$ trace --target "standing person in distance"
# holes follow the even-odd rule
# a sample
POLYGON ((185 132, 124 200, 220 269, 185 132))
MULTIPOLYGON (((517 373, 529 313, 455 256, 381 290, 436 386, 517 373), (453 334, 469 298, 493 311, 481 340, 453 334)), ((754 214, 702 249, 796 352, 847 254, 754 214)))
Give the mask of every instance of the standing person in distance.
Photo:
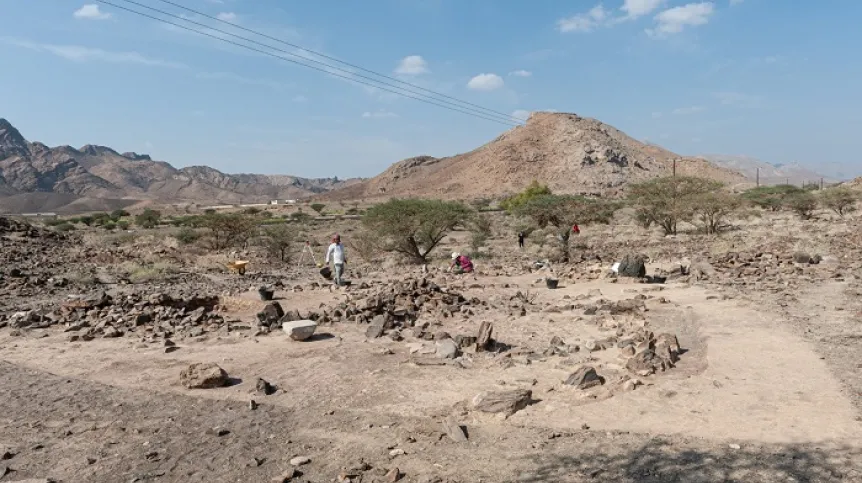
POLYGON ((525 238, 525 233, 521 230, 518 234, 518 240, 519 248, 522 249, 524 248, 525 238))
POLYGON ((344 270, 344 266, 346 262, 346 258, 343 246, 341 242, 340 235, 336 234, 332 237, 332 242, 328 248, 325 259, 325 263, 328 264, 332 261, 334 274, 333 274, 335 286, 341 286, 344 270))

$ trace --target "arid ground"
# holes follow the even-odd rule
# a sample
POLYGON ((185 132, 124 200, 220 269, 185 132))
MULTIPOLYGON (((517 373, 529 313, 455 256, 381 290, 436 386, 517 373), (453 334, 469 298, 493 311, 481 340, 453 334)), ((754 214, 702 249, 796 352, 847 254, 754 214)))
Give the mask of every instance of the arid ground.
MULTIPOLYGON (((808 222, 787 213, 763 213, 720 235, 681 234, 673 238, 626 223, 586 227, 575 243, 576 262, 539 267, 547 241, 536 232, 520 252, 510 220, 495 214, 494 236, 476 259, 477 273, 457 276, 443 272, 451 250, 466 250, 467 233, 457 231, 447 238, 426 270, 391 259, 348 262, 349 287, 332 289, 307 258, 299 264, 300 243, 290 264, 270 261, 252 250, 232 256, 252 260, 244 277, 223 269, 231 254, 211 254, 176 242, 165 229, 138 231, 133 237, 87 233, 55 235, 48 229, 7 223, 1 232, 0 303, 0 481, 137 482, 388 482, 801 482, 862 481, 862 216, 841 217, 824 211, 808 222), (267 305, 258 294, 260 284, 275 287, 274 299, 285 312, 313 313, 319 324, 313 338, 298 342, 258 315, 267 305), (630 364, 638 341, 661 334, 676 336, 680 349, 647 376, 630 364), (213 389, 188 389, 179 374, 195 363, 216 363, 230 378, 213 389), (610 266, 630 254, 646 255, 649 280, 612 276, 610 266), (487 410, 476 395, 525 393, 530 396, 511 411, 487 410), (493 327, 492 339, 483 346, 479 328, 486 321, 493 327), (194 309, 191 301, 217 296, 217 305, 194 309), (571 377, 591 367, 599 379, 571 377), (556 290, 545 287, 548 276, 560 279, 556 290), (259 378, 275 387, 259 391, 259 378)), ((322 243, 337 229, 349 244, 354 222, 345 220, 309 227, 306 236, 322 243)), ((325 246, 314 247, 319 261, 325 246)))

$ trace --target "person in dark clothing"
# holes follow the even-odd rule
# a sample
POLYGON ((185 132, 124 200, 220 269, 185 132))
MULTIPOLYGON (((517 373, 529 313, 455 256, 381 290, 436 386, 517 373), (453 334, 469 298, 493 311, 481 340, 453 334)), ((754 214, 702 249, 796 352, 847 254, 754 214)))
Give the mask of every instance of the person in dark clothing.
POLYGON ((524 248, 525 238, 525 233, 522 231, 518 233, 518 240, 519 248, 523 249, 524 248))

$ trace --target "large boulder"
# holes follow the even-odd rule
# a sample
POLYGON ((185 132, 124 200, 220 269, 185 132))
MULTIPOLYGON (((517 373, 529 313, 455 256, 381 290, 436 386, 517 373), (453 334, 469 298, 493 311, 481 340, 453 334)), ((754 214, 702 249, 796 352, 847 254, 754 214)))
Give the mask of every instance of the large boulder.
POLYGON ((257 314, 258 320, 264 325, 271 326, 274 324, 278 323, 285 313, 281 306, 278 302, 268 302, 261 312, 257 314))
POLYGON ((532 391, 528 390, 518 389, 516 390, 488 392, 484 392, 479 394, 473 398, 472 403, 473 408, 479 411, 489 413, 500 413, 510 415, 528 406, 532 400, 532 391))
POLYGON ((227 372, 217 365, 213 363, 194 363, 180 373, 180 381, 183 386, 190 389, 210 389, 225 386, 228 380, 228 376, 227 372))
POLYGON ((604 384, 604 379, 600 376, 599 376, 594 368, 590 366, 583 366, 568 377, 564 384, 574 386, 582 390, 604 384))
POLYGON ((306 340, 312 337, 318 325, 313 320, 299 320, 297 321, 286 322, 282 323, 282 328, 293 340, 300 341, 306 340))
POLYGON ((642 255, 627 255, 620 262, 617 272, 619 276, 637 278, 644 278, 646 275, 646 270, 645 263, 647 258, 642 255))

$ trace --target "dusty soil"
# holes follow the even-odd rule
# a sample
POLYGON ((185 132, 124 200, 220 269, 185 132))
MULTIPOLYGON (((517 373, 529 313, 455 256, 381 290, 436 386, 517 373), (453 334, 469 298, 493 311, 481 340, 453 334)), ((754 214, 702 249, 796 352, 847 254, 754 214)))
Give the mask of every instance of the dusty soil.
MULTIPOLYGON (((565 482, 862 481, 862 320, 859 219, 813 221, 813 229, 773 231, 798 224, 788 217, 751 221, 740 230, 715 239, 682 236, 672 239, 609 227, 585 230, 583 263, 555 269, 562 282, 558 290, 544 289, 544 272, 521 269, 534 255, 517 253, 503 237, 494 242, 495 259, 477 260, 478 274, 465 277, 446 276, 432 267, 429 277, 440 285, 488 303, 472 315, 430 320, 435 330, 475 335, 484 320, 494 323, 494 338, 507 346, 497 353, 468 350, 454 362, 434 358, 435 343, 405 335, 404 340, 366 337, 366 324, 343 322, 321 325, 312 341, 296 342, 279 331, 255 336, 250 330, 222 331, 176 340, 177 350, 136 334, 73 343, 61 326, 20 330, 0 329, 0 457, 0 482, 40 478, 66 482, 161 481, 280 481, 298 455, 309 459, 289 481, 330 482, 348 474, 358 476, 349 481, 391 481, 394 467, 405 482, 565 482), (643 322, 655 333, 675 333, 683 350, 674 368, 638 379, 644 384, 633 390, 624 389, 625 362, 617 348, 591 352, 582 347, 609 333, 608 321, 615 323, 643 322), (701 255, 713 259, 719 274, 707 280, 671 277, 664 284, 644 284, 591 276, 595 267, 635 247, 650 256, 649 273, 661 273, 701 255), (819 265, 786 267, 745 284, 718 261, 727 252, 763 251, 771 243, 777 253, 807 249, 825 257, 819 265), (532 404, 508 417, 476 412, 469 403, 477 393, 518 388, 532 390, 532 404), (228 387, 191 391, 180 385, 179 373, 194 362, 218 363, 231 376, 228 387), (647 312, 610 318, 587 314, 586 306, 635 298, 643 298, 647 312), (562 382, 583 364, 594 367, 606 383, 583 391, 562 382), (534 297, 524 315, 510 313, 506 302, 518 292, 534 297), (442 424, 449 417, 466 428, 467 442, 452 442, 442 424), (582 348, 567 355, 546 353, 553 337, 582 348), (261 377, 278 388, 273 395, 260 395, 254 388, 261 377), (600 264, 589 255, 593 250, 608 254, 600 264)), ((311 311, 352 299, 361 289, 293 289, 311 282, 307 272, 273 276, 289 280, 274 295, 285 309, 311 311)), ((195 290, 228 290, 232 293, 226 317, 251 323, 264 304, 230 274, 207 273, 195 290)), ((394 278, 384 272, 367 272, 361 279, 372 290, 394 278)), ((422 277, 417 269, 398 269, 400 278, 422 277)), ((446 245, 464 243, 458 233, 446 245)))

